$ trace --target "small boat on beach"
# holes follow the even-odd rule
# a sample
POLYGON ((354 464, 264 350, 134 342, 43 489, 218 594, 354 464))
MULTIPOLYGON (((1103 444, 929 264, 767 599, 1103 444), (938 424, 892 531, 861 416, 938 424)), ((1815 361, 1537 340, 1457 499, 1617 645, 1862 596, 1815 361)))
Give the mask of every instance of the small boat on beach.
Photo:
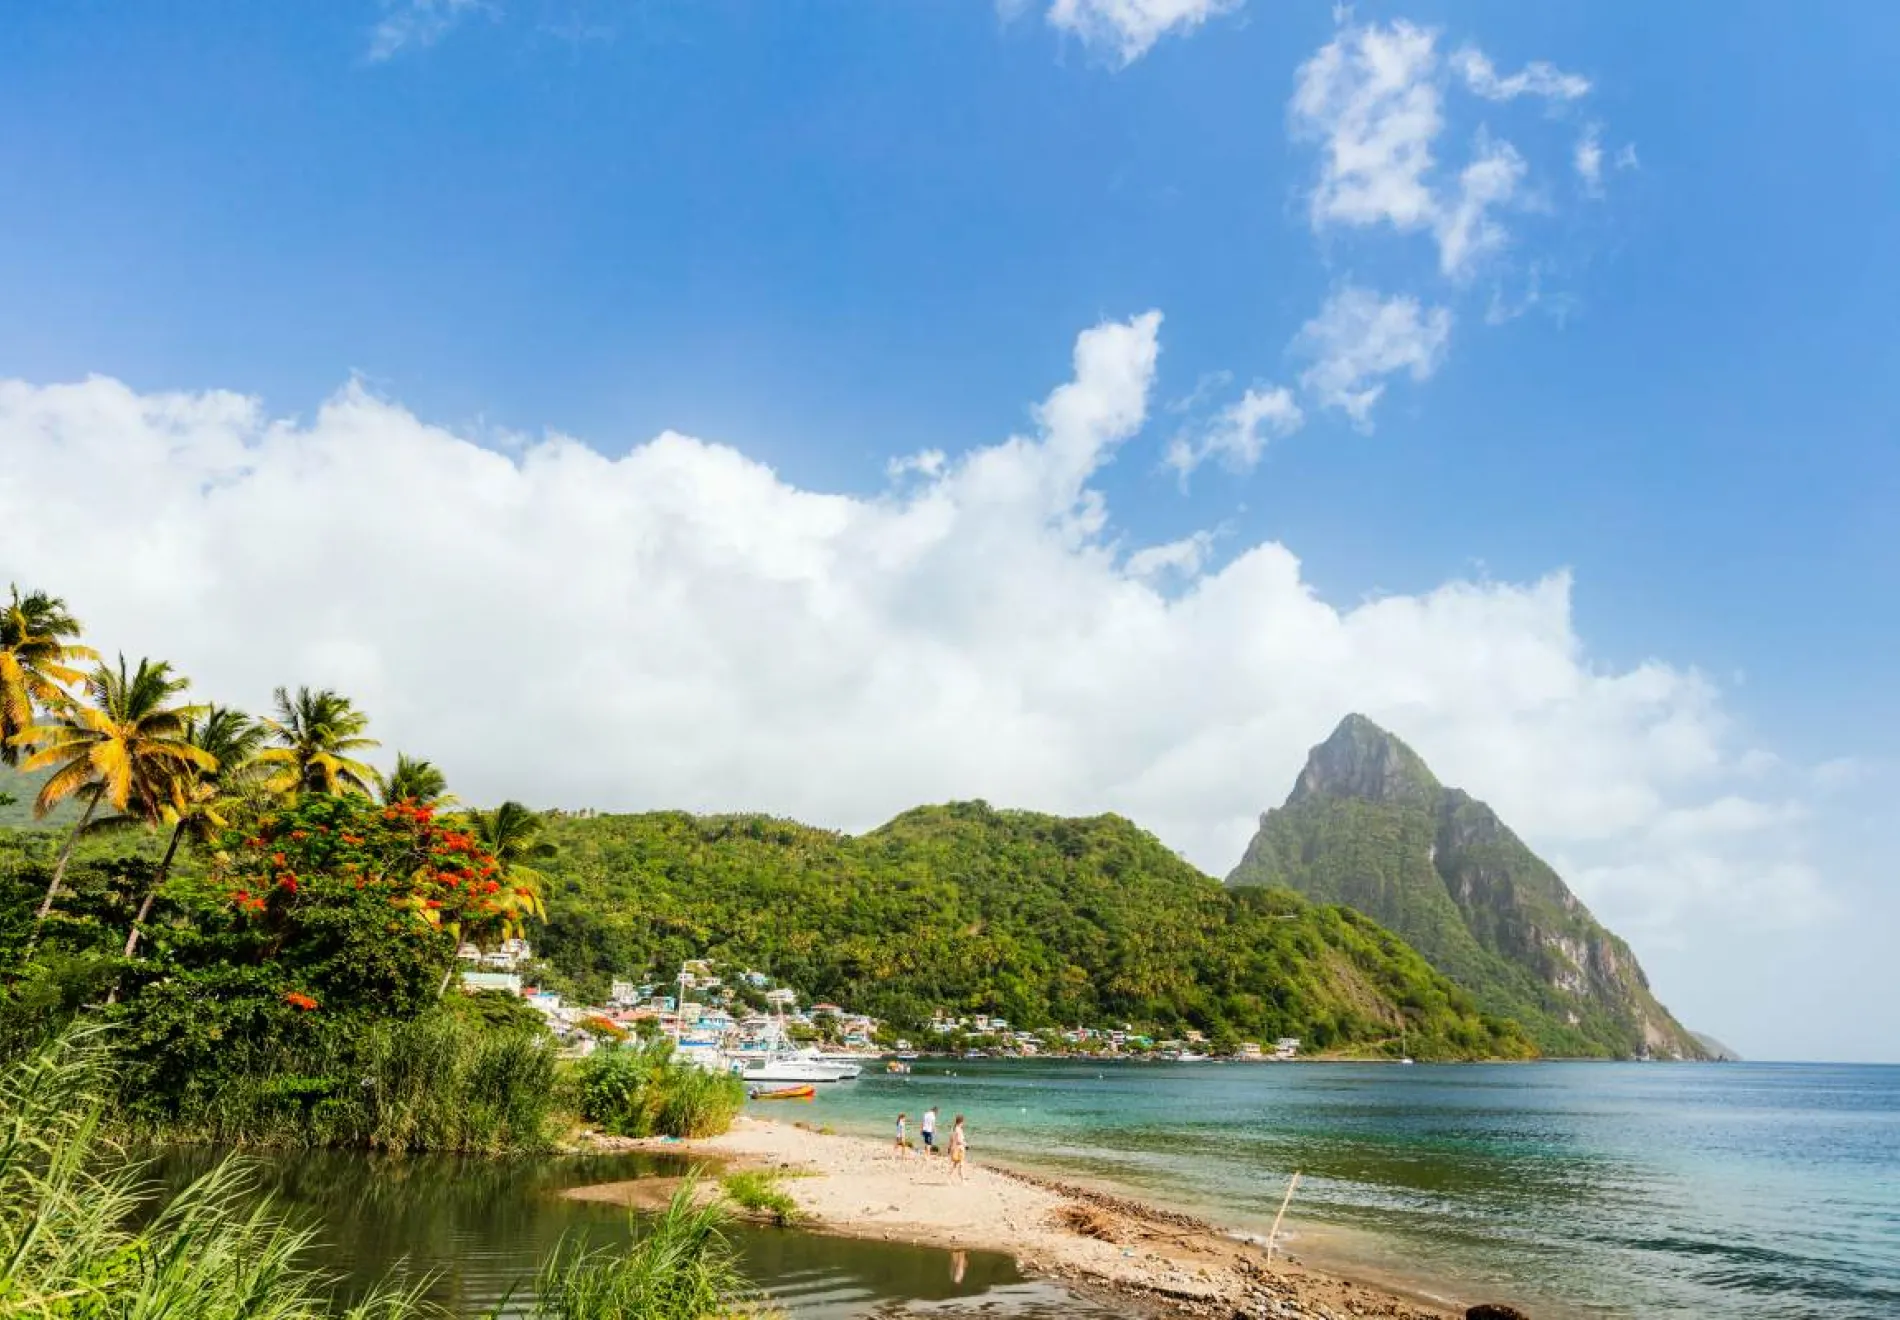
POLYGON ((761 1090, 754 1087, 749 1093, 749 1098, 756 1100, 776 1100, 809 1099, 814 1098, 816 1094, 815 1086, 807 1084, 803 1085, 782 1087, 770 1090, 761 1090))

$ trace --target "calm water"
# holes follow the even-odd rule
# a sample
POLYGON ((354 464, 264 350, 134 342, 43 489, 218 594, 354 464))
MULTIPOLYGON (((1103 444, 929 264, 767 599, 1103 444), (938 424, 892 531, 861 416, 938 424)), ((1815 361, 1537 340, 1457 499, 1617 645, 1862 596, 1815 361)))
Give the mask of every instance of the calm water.
MULTIPOLYGON (((536 1269, 564 1238, 605 1246, 627 1241, 630 1223, 624 1209, 563 1199, 562 1188, 684 1171, 684 1162, 640 1155, 555 1159, 377 1158, 343 1151, 273 1155, 256 1160, 260 1188, 321 1234, 313 1264, 340 1281, 339 1292, 348 1299, 401 1272, 430 1279, 425 1295, 464 1317, 524 1311, 536 1269)), ((779 1308, 797 1320, 843 1320, 847 1317, 1006 1317, 1010 1320, 1116 1320, 1126 1309, 1103 1307, 1049 1284, 1024 1279, 1009 1257, 985 1252, 963 1253, 778 1230, 741 1228, 734 1233, 748 1276, 767 1286, 779 1308)), ((154 1174, 165 1185, 178 1188, 213 1165, 221 1153, 195 1148, 164 1153, 154 1174)))
MULTIPOLYGON (((1515 1300, 1542 1320, 1663 1315, 1731 1320, 1893 1320, 1900 1315, 1900 1068, 1767 1065, 1264 1066, 921 1062, 910 1078, 878 1076, 823 1089, 815 1102, 755 1105, 762 1114, 885 1136, 897 1110, 967 1114, 973 1154, 1133 1187, 1156 1199, 1264 1232, 1293 1169, 1302 1170, 1294 1250, 1306 1258, 1411 1283, 1448 1298, 1515 1300)), ((265 1166, 275 1191, 319 1219, 328 1242, 324 1264, 361 1284, 400 1262, 439 1274, 435 1296, 473 1316, 521 1283, 565 1232, 610 1242, 627 1234, 622 1211, 559 1199, 560 1187, 676 1170, 650 1158, 541 1161, 382 1160, 343 1154, 287 1157, 265 1166)), ((1020 1278, 1009 1258, 969 1252, 956 1278, 951 1253, 761 1229, 741 1235, 749 1269, 801 1320, 948 1314, 1100 1320, 1122 1314, 1020 1278)))
POLYGON ((804 1120, 883 1134, 899 1108, 915 1116, 930 1103, 968 1116, 973 1153, 1142 1188, 1153 1197, 1264 1232, 1294 1168, 1304 1174, 1290 1219, 1301 1219, 1295 1250, 1312 1259, 1373 1269, 1452 1297, 1518 1300, 1545 1316, 1843 1317, 1900 1318, 1900 1068, 1813 1065, 1131 1065, 923 1061, 910 1078, 874 1077, 828 1089, 797 1113, 804 1120))

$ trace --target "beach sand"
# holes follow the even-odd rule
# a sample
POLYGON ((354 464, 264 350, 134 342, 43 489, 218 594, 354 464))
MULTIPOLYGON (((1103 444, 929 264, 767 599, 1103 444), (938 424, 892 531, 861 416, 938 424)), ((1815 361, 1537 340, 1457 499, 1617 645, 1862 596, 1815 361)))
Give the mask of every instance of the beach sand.
MULTIPOLYGON (((801 1209, 801 1229, 951 1248, 981 1249, 1011 1254, 1028 1273, 1134 1299, 1161 1313, 1234 1319, 1275 1316, 1276 1320, 1438 1320, 1463 1315, 1463 1309, 1329 1276, 1277 1253, 1269 1264, 1262 1244, 1237 1237, 1201 1220, 1093 1189, 1072 1186, 1023 1171, 972 1165, 967 1184, 954 1182, 946 1156, 898 1158, 891 1144, 863 1137, 823 1134, 800 1125, 743 1117, 723 1136, 695 1141, 638 1142, 595 1137, 597 1149, 659 1148, 700 1158, 725 1170, 766 1169, 788 1175, 780 1185, 801 1209)), ((666 1200, 677 1180, 647 1179, 572 1189, 567 1196, 649 1208, 666 1200)))

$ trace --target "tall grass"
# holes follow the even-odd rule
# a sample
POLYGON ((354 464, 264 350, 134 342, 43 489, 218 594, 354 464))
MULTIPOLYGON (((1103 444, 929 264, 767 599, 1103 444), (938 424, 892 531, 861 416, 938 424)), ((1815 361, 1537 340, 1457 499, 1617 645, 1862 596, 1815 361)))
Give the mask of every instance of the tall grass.
POLYGON ((346 1310, 333 1305, 320 1278, 297 1265, 311 1234, 287 1227, 257 1196, 241 1166, 226 1162, 136 1224, 151 1208, 135 1167, 116 1157, 101 1132, 108 1054, 97 1031, 74 1031, 16 1063, 0 1082, 0 1315, 11 1317, 191 1317, 195 1320, 407 1320, 429 1314, 408 1291, 382 1290, 346 1310))
POLYGON ((635 1137, 657 1135, 696 1137, 716 1135, 727 1130, 745 1102, 744 1084, 732 1075, 708 1071, 674 1057, 670 1042, 658 1041, 639 1046, 600 1048, 580 1065, 575 1081, 583 1118, 614 1134, 635 1137))
POLYGON ((487 1153, 541 1149, 551 1144, 550 1131, 559 1096, 556 1046, 544 1032, 496 1030, 438 1012, 406 1021, 377 1023, 301 1058, 281 1060, 217 1077, 210 1086, 196 1087, 167 1105, 135 1104, 132 1124, 160 1138, 257 1146, 349 1146, 396 1152, 433 1151, 487 1153))
MULTIPOLYGON (((444 1312, 420 1299, 419 1289, 383 1289, 347 1308, 334 1300, 324 1279, 301 1264, 313 1234, 287 1226, 238 1161, 226 1161, 162 1205, 105 1135, 102 1120, 112 1088, 110 1053, 99 1030, 81 1027, 27 1056, 0 1075, 0 1316, 22 1320, 447 1320, 444 1312)), ((757 1313, 755 1296, 740 1273, 717 1205, 697 1206, 689 1184, 626 1251, 557 1252, 541 1271, 534 1320, 710 1320, 757 1313)))
POLYGON ((689 1182, 637 1238, 631 1250, 569 1251, 564 1245, 544 1267, 537 1284, 538 1301, 534 1320, 694 1320, 754 1313, 756 1302, 738 1268, 736 1254, 724 1231, 726 1215, 716 1200, 696 1205, 695 1186, 689 1182))

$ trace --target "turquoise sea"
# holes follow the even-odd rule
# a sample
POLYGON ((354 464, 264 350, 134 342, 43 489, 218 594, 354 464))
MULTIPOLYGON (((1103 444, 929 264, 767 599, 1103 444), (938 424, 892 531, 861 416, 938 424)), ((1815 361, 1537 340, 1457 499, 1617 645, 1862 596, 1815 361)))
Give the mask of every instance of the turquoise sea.
POLYGON ((1519 1300, 1538 1316, 1833 1317, 1900 1318, 1900 1067, 1755 1064, 1283 1065, 920 1061, 911 1077, 868 1077, 824 1091, 801 1118, 881 1135, 898 1109, 966 1114, 975 1157, 1063 1170, 1085 1180, 1116 1183, 1240 1227, 1264 1232, 1295 1168, 1304 1175, 1291 1212, 1297 1254, 1470 1299, 1519 1300))
MULTIPOLYGON (((922 1061, 910 1077, 872 1076, 826 1088, 814 1102, 755 1105, 760 1114, 886 1137, 897 1111, 967 1115, 973 1158, 1050 1169, 1264 1232, 1294 1169, 1304 1174, 1289 1217, 1297 1256, 1450 1298, 1517 1301, 1539 1320, 1671 1316, 1732 1320, 1893 1320, 1900 1315, 1900 1066, 1552 1064, 1481 1066, 1138 1064, 922 1061)), ((401 1263, 434 1277, 433 1294, 465 1315, 478 1315, 531 1277, 536 1263, 566 1233, 608 1243, 627 1232, 624 1214, 559 1198, 561 1187, 677 1169, 655 1157, 525 1160, 381 1159, 333 1153, 275 1156, 262 1167, 265 1186, 318 1223, 326 1243, 320 1264, 360 1284, 401 1263)), ((1092 1302, 1019 1275, 1009 1258, 756 1229, 740 1235, 748 1267, 796 1320, 923 1315, 1101 1320, 1126 1314, 1125 1304, 1092 1302)), ((208 1151, 171 1155, 162 1173, 175 1183, 206 1163, 208 1151)))

